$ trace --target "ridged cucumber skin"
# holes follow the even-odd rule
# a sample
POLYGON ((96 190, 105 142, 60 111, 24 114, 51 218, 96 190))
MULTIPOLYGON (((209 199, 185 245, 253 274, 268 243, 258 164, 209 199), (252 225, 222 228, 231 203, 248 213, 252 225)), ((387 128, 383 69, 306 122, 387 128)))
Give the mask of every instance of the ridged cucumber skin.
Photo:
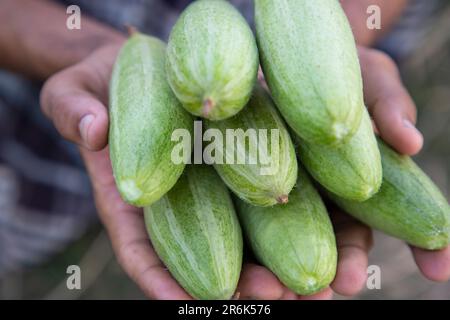
MULTIPOLYGON (((247 107, 237 115, 229 119, 219 122, 205 121, 206 129, 219 129, 225 138, 227 129, 241 129, 245 132, 249 129, 255 129, 257 135, 261 129, 267 130, 267 143, 265 147, 272 159, 279 157, 278 167, 273 172, 267 175, 261 175, 262 162, 258 155, 258 164, 214 164, 215 168, 228 187, 241 199, 246 201, 255 206, 271 206, 288 201, 289 194, 297 182, 298 166, 294 146, 283 120, 276 109, 270 97, 261 86, 256 86, 252 97, 247 107), (271 129, 279 130, 279 150, 271 148, 271 129)), ((248 142, 241 146, 246 153, 246 161, 250 158, 249 146, 248 142)), ((219 150, 218 154, 226 158, 225 145, 223 150, 219 150)), ((261 140, 258 140, 258 147, 261 147, 261 140)))
POLYGON ((335 277, 337 265, 337 247, 332 225, 323 201, 305 172, 299 167, 299 180, 298 185, 291 193, 289 203, 272 207, 258 207, 252 206, 236 198, 236 202, 239 216, 244 233, 255 255, 261 263, 272 271, 282 283, 299 295, 311 295, 320 291, 327 287, 335 277))
POLYGON ((182 108, 167 83, 165 72, 165 44, 158 39, 137 33, 129 39, 121 50, 114 66, 110 87, 110 121, 109 142, 111 162, 116 183, 123 200, 130 204, 141 207, 147 206, 161 198, 176 182, 184 170, 185 164, 176 165, 171 160, 171 152, 176 143, 171 141, 171 136, 174 130, 183 128, 193 132, 193 117, 182 108))
POLYGON ((336 145, 349 139, 359 128, 364 106, 362 78, 355 42, 349 23, 338 1, 334 0, 255 0, 255 19, 257 39, 262 67, 275 102, 287 122, 300 137, 309 142, 336 145))
POLYGON ((167 73, 170 85, 178 98, 186 109, 193 114, 211 120, 223 120, 236 114, 245 106, 250 97, 256 80, 259 63, 258 51, 253 33, 245 20, 233 6, 224 0, 200 0, 192 3, 182 14, 172 30, 168 43, 167 56, 167 73))
POLYGON ((215 171, 212 166, 196 165, 189 165, 175 186, 160 200, 144 210, 146 225, 152 243, 158 255, 181 286, 194 298, 210 300, 215 299, 230 299, 235 292, 239 278, 242 263, 243 245, 241 228, 231 199, 227 189, 215 171))
POLYGON ((371 120, 367 110, 364 110, 363 118, 357 132, 347 141, 338 146, 334 147, 311 143, 298 139, 297 148, 300 160, 315 180, 328 190, 343 198, 356 201, 366 201, 379 191, 382 181, 382 168, 380 152, 378 147, 371 120))
POLYGON ((410 157, 400 155, 378 139, 382 159, 383 173, 383 181, 380 191, 370 199, 364 202, 357 202, 343 199, 328 192, 329 197, 341 208, 359 220, 372 227, 400 239, 404 240, 410 244, 423 249, 434 250, 446 247, 450 242, 450 208, 447 201, 438 188, 431 180, 414 162, 410 157))

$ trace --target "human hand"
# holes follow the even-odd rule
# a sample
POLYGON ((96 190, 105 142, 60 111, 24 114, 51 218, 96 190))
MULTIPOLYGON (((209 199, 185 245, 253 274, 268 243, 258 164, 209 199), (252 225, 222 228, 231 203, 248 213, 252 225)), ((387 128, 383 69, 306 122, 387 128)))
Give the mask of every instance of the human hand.
POLYGON ((116 187, 112 171, 107 144, 108 128, 108 88, 113 65, 122 43, 117 43, 97 50, 83 61, 56 74, 47 81, 41 92, 41 106, 43 111, 53 122, 57 129, 64 138, 78 145, 92 183, 96 205, 100 217, 108 232, 114 250, 119 262, 126 272, 140 287, 149 298, 160 299, 189 299, 189 297, 171 276, 162 264, 152 248, 145 227, 142 210, 126 204, 122 200, 116 187))
MULTIPOLYGON (((122 43, 100 48, 83 61, 56 74, 47 81, 41 92, 41 106, 43 111, 53 122, 57 129, 64 138, 78 145, 92 183, 96 204, 100 217, 108 232, 114 250, 119 262, 126 272, 140 287, 149 298, 158 299, 190 299, 189 295, 179 286, 161 262, 152 247, 146 231, 142 210, 126 204, 121 198, 114 182, 107 144, 108 126, 108 115, 107 111, 109 82, 113 65, 122 43)), ((246 263, 243 267, 242 275, 238 290, 241 298, 276 299, 298 297, 280 283, 274 275, 266 269, 254 264, 246 263)))
MULTIPOLYGON (((63 137, 79 145, 81 153, 92 181, 96 203, 100 217, 108 231, 116 254, 120 263, 133 280, 137 283, 148 297, 156 299, 189 299, 188 295, 175 281, 156 255, 147 236, 141 210, 128 205, 123 202, 116 188, 112 172, 107 145, 108 117, 107 110, 108 85, 112 67, 121 45, 117 44, 101 48, 81 62, 55 75, 47 81, 42 91, 41 102, 44 113, 51 119, 63 137)), ((336 292, 350 295, 356 293, 364 285, 367 265, 367 253, 371 246, 371 234, 368 228, 344 215, 344 220, 335 225, 340 258, 336 279, 332 286, 336 292)), ((300 298, 280 283, 270 271, 256 264, 244 263, 238 290, 242 298, 273 299, 295 299, 300 298)), ((331 298, 333 292, 329 288, 310 298, 317 299, 331 298)), ((425 261, 419 265, 428 266, 425 261)), ((423 258, 419 252, 418 256, 423 258)))
MULTIPOLYGON (((402 83, 397 67, 390 57, 379 51, 363 47, 358 48, 364 84, 364 95, 365 101, 374 122, 374 130, 389 144, 400 153, 412 156, 421 150, 423 143, 423 138, 420 132, 415 128, 416 118, 416 109, 414 103, 402 83)), ((371 229, 348 215, 332 207, 331 216, 336 236, 339 257, 336 277, 331 286, 334 292, 347 296, 352 296, 358 293, 364 286, 367 278, 368 254, 373 245, 373 239, 371 229)), ((431 251, 410 247, 417 265, 424 276, 430 280, 439 282, 446 281, 450 278, 450 247, 436 251, 431 251)), ((267 89, 261 69, 258 77, 263 86, 267 89)))
MULTIPOLYGON (((41 104, 43 112, 52 120, 55 126, 64 138, 78 144, 93 186, 95 200, 100 217, 108 232, 115 252, 121 265, 128 274, 141 288, 148 297, 156 299, 189 299, 188 295, 176 282, 158 258, 151 245, 145 227, 142 211, 123 202, 115 185, 107 145, 108 118, 107 107, 109 81, 113 64, 122 44, 116 44, 99 49, 86 59, 77 64, 58 73, 48 80, 41 93, 41 104)), ((238 290, 241 298, 270 299, 294 299, 301 298, 288 289, 266 268, 252 263, 244 263, 238 290)), ((307 299, 318 299, 331 298, 333 292, 329 288, 307 299)))
MULTIPOLYGON (((364 84, 364 91, 365 101, 374 121, 374 128, 381 138, 402 154, 413 155, 419 152, 423 144, 423 137, 415 127, 416 119, 416 111, 413 101, 402 84, 398 70, 394 62, 386 55, 376 50, 360 47, 359 52, 364 84)), ((354 295, 364 286, 366 278, 367 254, 372 242, 372 237, 370 229, 352 218, 340 212, 334 212, 332 216, 339 248, 340 259, 338 268, 342 270, 338 274, 332 285, 335 291, 344 295, 354 295)), ((447 281, 450 277, 450 247, 437 251, 430 251, 412 247, 412 253, 419 269, 426 278, 435 281, 447 281)))

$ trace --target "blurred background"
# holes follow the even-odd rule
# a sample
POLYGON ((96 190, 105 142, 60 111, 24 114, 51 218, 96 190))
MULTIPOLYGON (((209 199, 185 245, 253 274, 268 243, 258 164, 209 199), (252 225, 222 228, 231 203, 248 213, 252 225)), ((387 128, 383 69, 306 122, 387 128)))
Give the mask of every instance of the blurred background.
MULTIPOLYGON (((88 179, 77 161, 70 160, 74 149, 61 139, 37 137, 34 130, 35 123, 30 121, 30 117, 21 111, 20 105, 37 102, 23 101, 11 82, 2 80, 0 75, 0 85, 11 86, 10 95, 19 99, 14 113, 5 106, 8 97, 0 99, 0 254, 0 299, 145 299, 143 295, 133 282, 125 275, 115 259, 106 234, 97 220, 91 198, 88 179), (79 265, 82 271, 82 289, 69 291, 66 286, 66 268, 70 265, 79 265), (30 210, 36 211, 36 217, 52 217, 41 224, 35 223, 31 228, 24 220, 30 210), (38 241, 17 242, 32 238, 34 234, 46 235, 38 241), (13 214, 17 217, 12 224, 7 216, 13 214), (71 236, 66 236, 65 232, 69 227, 71 236), (15 123, 22 123, 19 129, 15 123)), ((379 47, 392 55, 398 62, 405 83, 417 104, 419 117, 418 126, 425 136, 425 148, 415 159, 437 184, 450 200, 450 4, 446 1, 422 1, 422 11, 431 13, 418 24, 407 12, 390 36, 380 43, 379 47)), ((375 246, 370 255, 370 264, 377 265, 381 268, 381 290, 366 290, 352 299, 450 299, 450 283, 438 284, 426 280, 417 270, 408 247, 402 242, 375 231, 375 246)), ((53 130, 43 117, 41 126, 53 130)))

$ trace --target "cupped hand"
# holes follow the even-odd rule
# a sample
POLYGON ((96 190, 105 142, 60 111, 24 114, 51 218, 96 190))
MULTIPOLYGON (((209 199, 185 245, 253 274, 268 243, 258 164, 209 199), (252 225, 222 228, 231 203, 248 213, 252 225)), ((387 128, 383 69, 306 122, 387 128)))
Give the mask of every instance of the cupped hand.
MULTIPOLYGON (((389 56, 379 51, 363 47, 358 48, 364 86, 364 97, 366 105, 372 117, 375 131, 389 144, 401 154, 414 155, 420 151, 423 145, 423 135, 415 128, 416 118, 416 109, 413 101, 402 83, 398 68, 389 56)), ((371 229, 348 215, 332 208, 331 216, 336 236, 339 257, 336 277, 331 286, 334 292, 347 296, 353 296, 363 289, 366 283, 368 262, 368 253, 373 245, 373 239, 371 229)), ((436 251, 432 251, 411 247, 416 264, 424 276, 430 280, 438 282, 448 281, 450 277, 450 246, 444 249, 436 251)), ((260 69, 259 80, 267 88, 263 75, 260 69)))
MULTIPOLYGON (((360 47, 359 53, 364 85, 364 98, 374 123, 374 129, 384 140, 400 153, 410 155, 415 155, 421 150, 423 143, 423 138, 420 132, 415 128, 416 118, 416 109, 413 101, 403 85, 397 68, 393 60, 383 53, 376 50, 360 47)), ((349 216, 339 212, 331 212, 339 250, 338 272, 332 286, 335 292, 345 295, 353 295, 363 288, 367 277, 366 270, 368 262, 367 255, 368 251, 372 245, 372 235, 370 229, 349 216)), ((430 251, 412 247, 412 253, 418 267, 424 276, 433 281, 448 281, 450 277, 450 247, 437 251, 430 251)))
POLYGON ((53 122, 57 129, 64 138, 77 144, 83 159, 93 187, 94 197, 99 215, 108 232, 115 253, 119 262, 126 272, 139 286, 149 298, 158 299, 190 299, 189 295, 179 286, 159 260, 150 243, 145 227, 142 210, 129 205, 123 202, 115 185, 107 144, 108 128, 108 88, 113 65, 122 44, 118 43, 100 49, 81 62, 56 74, 45 83, 41 93, 41 107, 43 111, 53 122))
MULTIPOLYGON (((175 281, 154 252, 146 232, 142 211, 123 202, 115 185, 107 146, 108 126, 108 88, 112 67, 122 43, 117 43, 97 50, 83 61, 56 74, 47 81, 41 92, 41 106, 43 111, 53 122, 57 129, 64 138, 77 144, 92 182, 96 204, 101 219, 107 230, 119 262, 126 272, 139 286, 148 297, 154 299, 189 299, 190 297, 175 281)), ((420 149, 423 139, 413 126, 415 116, 413 103, 402 86, 394 65, 384 56, 362 49, 361 56, 366 87, 366 98, 380 132, 385 139, 401 152, 412 154, 420 149), (386 87, 375 85, 381 79, 386 87), (381 64, 386 64, 386 68, 378 68, 381 64), (392 116, 387 121, 385 113, 392 116), (410 120, 406 125, 404 119, 410 120), (386 120, 390 125, 384 125, 386 120)), ((334 291, 347 295, 356 294, 363 286, 365 282, 368 252, 372 244, 372 237, 370 229, 344 214, 333 214, 333 221, 335 225, 339 255, 337 275, 332 287, 334 291)), ((333 291, 329 288, 311 297, 299 297, 280 283, 276 277, 264 267, 250 263, 245 263, 238 288, 241 298, 268 299, 330 299, 333 291)), ((447 277, 450 252, 446 250, 439 252, 427 252, 414 249, 417 263, 426 276, 435 280, 442 280, 447 277)))
MULTIPOLYGON (((41 93, 41 109, 53 122, 58 131, 64 138, 77 144, 91 180, 97 209, 101 219, 107 230, 114 250, 119 262, 126 272, 139 286, 148 297, 154 299, 190 299, 189 295, 179 286, 161 262, 152 247, 146 231, 142 210, 126 204, 121 198, 114 181, 107 144, 108 128, 108 88, 113 65, 122 44, 122 42, 99 49, 83 61, 56 74, 45 83, 41 93)), ((238 289, 241 298, 278 299, 284 297, 288 291, 266 268, 252 264, 244 264, 243 275, 238 289)))

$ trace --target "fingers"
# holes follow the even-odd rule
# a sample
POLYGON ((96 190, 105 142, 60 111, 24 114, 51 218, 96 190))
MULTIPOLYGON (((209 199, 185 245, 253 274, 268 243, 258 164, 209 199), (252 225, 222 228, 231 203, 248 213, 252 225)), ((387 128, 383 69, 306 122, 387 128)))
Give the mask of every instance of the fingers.
POLYGON ((189 295, 179 286, 162 264, 151 245, 145 226, 142 210, 133 207, 123 202, 115 185, 110 161, 108 147, 99 152, 91 152, 85 149, 81 149, 81 153, 92 181, 97 208, 101 219, 107 230, 115 253, 120 264, 128 275, 134 280, 148 297, 154 299, 190 299, 189 295))
POLYGON ((237 290, 241 299, 264 300, 328 300, 332 298, 333 294, 332 290, 328 288, 319 293, 309 296, 299 296, 283 285, 271 271, 264 267, 255 264, 247 263, 243 267, 239 284, 237 290))
POLYGON ((98 151, 104 148, 107 144, 108 124, 108 115, 107 110, 109 83, 114 62, 123 43, 123 39, 116 43, 100 48, 83 61, 56 74, 47 81, 41 92, 41 107, 43 111, 52 121, 63 137, 89 150, 98 151))
POLYGON ((302 296, 298 299, 301 300, 331 300, 333 297, 333 293, 332 289, 328 287, 329 288, 327 288, 320 292, 310 296, 302 296))
POLYGON ((281 297, 280 296, 280 300, 297 300, 299 299, 298 295, 291 290, 287 288, 285 288, 283 293, 281 297))
POLYGON ((353 296, 363 289, 367 278, 368 257, 368 253, 373 245, 372 231, 369 228, 347 215, 337 212, 332 217, 335 230, 338 252, 338 260, 337 273, 335 279, 331 285, 332 289, 337 293, 346 296, 353 296))
POLYGON ((441 282, 447 282, 450 278, 450 245, 446 248, 441 250, 435 251, 430 251, 412 247, 412 252, 416 263, 418 267, 424 276, 428 279, 432 281, 441 282))
POLYGON ((384 140, 398 151, 403 154, 413 155, 419 152, 423 144, 423 137, 419 131, 415 128, 416 118, 416 109, 413 101, 403 85, 397 68, 394 62, 386 54, 377 51, 360 47, 359 49, 362 72, 364 84, 364 93, 366 102, 381 136, 384 140))
POLYGON ((181 300, 192 299, 177 283, 166 268, 162 264, 157 257, 152 248, 148 239, 128 240, 123 238, 123 242, 116 243, 115 250, 121 265, 125 270, 134 282, 138 284, 146 296, 153 299, 164 300, 181 300))
POLYGON ((261 67, 261 65, 258 70, 258 74, 257 76, 259 84, 265 89, 265 90, 270 91, 268 87, 267 83, 265 79, 263 71, 261 67))
POLYGON ((243 267, 237 291, 240 295, 241 299, 271 300, 280 300, 285 293, 285 288, 279 281, 274 274, 264 267, 254 264, 246 263, 243 267))
POLYGON ((134 208, 128 211, 112 211, 104 217, 105 225, 112 240, 113 248, 120 264, 131 278, 143 291, 149 298, 156 299, 192 299, 177 283, 161 262, 152 247, 146 231, 143 216, 141 211, 134 208))
POLYGON ((105 147, 107 142, 108 122, 108 116, 106 108, 90 91, 85 81, 89 81, 91 77, 88 72, 83 71, 80 67, 75 66, 55 75, 46 82, 41 92, 41 107, 44 114, 52 120, 57 130, 64 138, 90 150, 99 150, 105 147))

